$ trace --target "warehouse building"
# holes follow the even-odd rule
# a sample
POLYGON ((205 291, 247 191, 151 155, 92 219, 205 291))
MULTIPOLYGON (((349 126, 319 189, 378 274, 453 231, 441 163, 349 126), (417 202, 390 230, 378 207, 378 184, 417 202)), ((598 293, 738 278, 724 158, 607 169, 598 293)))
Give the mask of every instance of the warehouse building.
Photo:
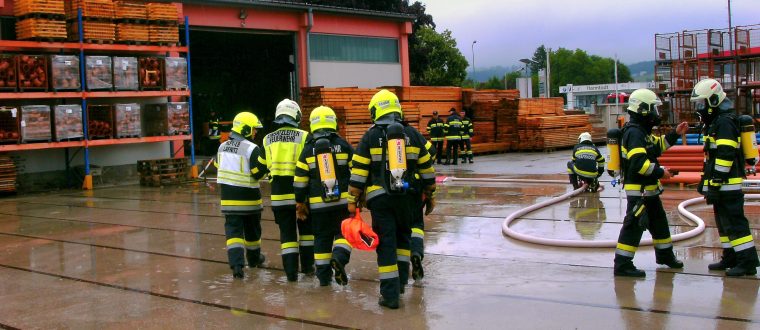
MULTIPOLYGON (((367 87, 409 85, 408 37, 411 33, 413 16, 397 13, 372 11, 280 1, 190 0, 175 3, 178 10, 178 20, 188 17, 190 46, 188 54, 191 73, 195 146, 200 147, 205 138, 203 126, 213 109, 224 121, 231 121, 236 113, 247 110, 256 113, 267 127, 259 134, 259 138, 270 131, 276 104, 284 98, 299 99, 300 88, 311 86, 339 87, 346 86, 367 87)), ((19 182, 38 183, 76 184, 70 169, 84 166, 86 157, 93 166, 106 167, 112 177, 133 175, 135 160, 188 156, 189 141, 176 141, 99 146, 84 152, 76 148, 44 148, 11 152, 19 166, 19 182)), ((0 1, 0 31, 3 40, 15 39, 13 1, 0 1)), ((137 103, 167 102, 167 97, 137 99, 137 103)), ((184 40, 185 29, 180 24, 180 40, 184 40)), ((170 97, 168 101, 186 101, 187 98, 170 97)), ((136 101, 113 98, 103 102, 136 101)), ((4 104, 18 105, 20 101, 6 100, 4 104)), ((168 56, 186 56, 182 53, 167 53, 168 56)))

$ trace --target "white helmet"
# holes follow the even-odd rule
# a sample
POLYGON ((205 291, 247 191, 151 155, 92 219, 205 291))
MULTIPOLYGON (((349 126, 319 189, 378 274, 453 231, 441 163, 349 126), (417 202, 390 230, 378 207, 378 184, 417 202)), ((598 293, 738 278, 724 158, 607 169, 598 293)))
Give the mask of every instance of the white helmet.
POLYGON ((657 107, 663 103, 657 96, 654 92, 648 89, 638 89, 629 95, 629 105, 626 110, 637 113, 643 116, 647 116, 651 113, 658 115, 657 107))
POLYGON ((578 142, 580 143, 585 141, 592 142, 592 137, 590 133, 588 132, 584 132, 579 135, 578 142))
POLYGON ((721 84, 716 79, 704 79, 696 84, 691 95, 690 101, 702 103, 703 101, 711 108, 717 108, 720 103, 726 98, 726 94, 723 89, 721 84))
POLYGON ((301 116, 301 110, 299 106, 296 102, 289 99, 284 99, 277 105, 275 114, 275 118, 274 123, 279 124, 287 124, 296 127, 300 126, 301 116))

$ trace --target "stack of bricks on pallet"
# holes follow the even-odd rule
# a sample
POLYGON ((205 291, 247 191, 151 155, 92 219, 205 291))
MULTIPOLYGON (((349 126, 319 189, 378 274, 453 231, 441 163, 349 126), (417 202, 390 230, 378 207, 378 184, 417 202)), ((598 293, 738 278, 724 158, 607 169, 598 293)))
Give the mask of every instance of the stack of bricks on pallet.
POLYGON ((186 181, 189 177, 189 168, 187 159, 183 158, 171 158, 167 159, 145 160, 137 160, 137 168, 140 178, 140 184, 150 186, 173 185, 180 184, 186 181))
POLYGON ((113 43, 116 39, 116 26, 113 21, 115 12, 113 0, 73 0, 71 1, 66 1, 66 16, 69 20, 68 24, 69 40, 75 41, 79 39, 79 24, 77 20, 79 11, 81 11, 83 22, 82 20, 83 39, 88 42, 98 42, 113 43))
POLYGON ((14 14, 17 18, 16 27, 16 32, 18 40, 24 40, 57 41, 66 39, 66 26, 64 6, 64 0, 14 0, 14 14))

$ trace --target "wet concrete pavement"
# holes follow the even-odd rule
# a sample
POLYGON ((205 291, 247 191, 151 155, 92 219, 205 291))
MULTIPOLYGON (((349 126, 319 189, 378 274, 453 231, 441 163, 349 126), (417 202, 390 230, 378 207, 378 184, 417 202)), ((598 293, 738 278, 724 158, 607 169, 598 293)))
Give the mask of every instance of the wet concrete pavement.
MULTIPOLYGON (((278 230, 268 206, 263 215, 263 252, 269 257, 264 269, 248 269, 244 280, 233 281, 225 258, 223 220, 218 207, 218 190, 212 185, 200 184, 158 188, 127 186, 103 188, 90 192, 70 191, 0 199, 0 327, 19 328, 262 328, 283 329, 300 328, 451 329, 475 328, 494 329, 617 329, 621 328, 760 329, 760 307, 757 302, 759 277, 726 278, 719 272, 707 272, 707 264, 719 259, 720 249, 712 211, 706 206, 694 206, 689 209, 707 222, 707 231, 696 238, 674 244, 677 255, 685 261, 686 268, 678 272, 655 265, 652 247, 642 247, 634 262, 648 273, 644 280, 612 277, 613 249, 575 249, 546 247, 505 238, 501 233, 503 218, 518 209, 569 191, 567 184, 447 184, 440 187, 438 208, 426 221, 426 278, 408 287, 399 310, 385 310, 377 305, 379 283, 374 253, 355 251, 347 268, 351 280, 348 286, 319 287, 315 277, 303 277, 296 283, 286 282, 279 255, 278 230)), ((513 228, 523 233, 552 238, 599 240, 617 239, 625 203, 618 188, 609 187, 599 194, 587 194, 529 214, 514 223, 513 228)), ((441 175, 511 178, 566 179, 563 173, 569 150, 552 153, 513 154, 476 157, 477 164, 439 167, 441 175)), ((697 196, 690 188, 670 187, 663 198, 674 234, 693 228, 675 210, 680 201, 697 196)), ((760 234, 760 203, 748 203, 745 207, 755 238, 760 234)))

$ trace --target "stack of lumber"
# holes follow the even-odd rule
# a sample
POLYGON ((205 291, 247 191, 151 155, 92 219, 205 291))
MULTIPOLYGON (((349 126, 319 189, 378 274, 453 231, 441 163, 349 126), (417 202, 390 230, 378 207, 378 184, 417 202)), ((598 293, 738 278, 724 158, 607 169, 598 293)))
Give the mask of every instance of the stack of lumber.
POLYGON ((520 99, 518 107, 518 137, 519 143, 518 150, 540 150, 570 147, 576 144, 579 135, 584 132, 591 132, 592 128, 587 114, 566 115, 563 109, 563 98, 539 98, 537 99, 520 99))
POLYGON ((456 87, 407 86, 406 87, 394 86, 381 87, 381 88, 388 89, 396 94, 401 102, 405 120, 412 126, 418 129, 428 139, 427 124, 432 117, 434 110, 438 112, 440 118, 445 121, 449 114, 449 110, 453 108, 458 111, 462 111, 462 88, 456 87))
POLYGON ((481 90, 466 89, 462 91, 462 102, 465 107, 470 107, 474 103, 478 102, 491 101, 498 101, 502 99, 519 99, 519 90, 495 90, 497 89, 481 90))
POLYGON ((472 139, 473 153, 496 152, 504 152, 516 147, 517 119, 517 100, 520 91, 514 90, 479 90, 465 89, 463 93, 462 102, 472 121, 475 135, 472 139))
POLYGON ((16 191, 16 168, 11 158, 6 154, 0 154, 0 193, 11 193, 16 191))
POLYGON ((373 95, 380 90, 353 87, 337 88, 311 87, 302 88, 301 97, 302 120, 301 127, 308 130, 309 124, 309 115, 314 108, 324 105, 332 108, 335 112, 338 119, 339 133, 351 144, 356 145, 366 131, 372 124, 369 112, 367 107, 373 95))

